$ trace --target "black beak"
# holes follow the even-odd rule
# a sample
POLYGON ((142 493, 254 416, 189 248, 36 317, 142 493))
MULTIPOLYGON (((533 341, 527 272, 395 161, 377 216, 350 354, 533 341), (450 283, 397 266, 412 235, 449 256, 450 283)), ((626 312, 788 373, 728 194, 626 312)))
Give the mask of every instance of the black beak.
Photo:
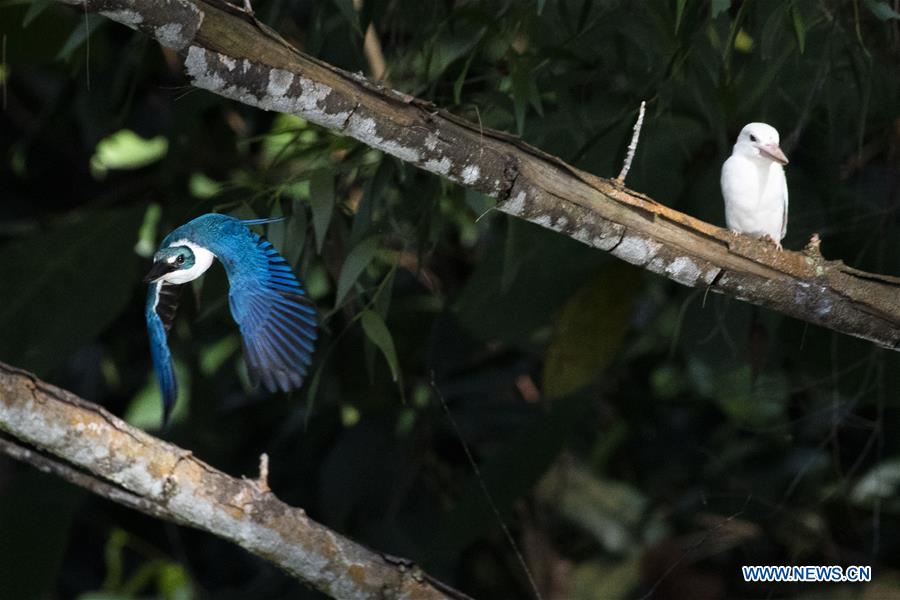
POLYGON ((143 280, 146 283, 150 283, 158 279, 168 273, 174 270, 172 266, 162 260, 157 262, 154 262, 150 270, 143 280))

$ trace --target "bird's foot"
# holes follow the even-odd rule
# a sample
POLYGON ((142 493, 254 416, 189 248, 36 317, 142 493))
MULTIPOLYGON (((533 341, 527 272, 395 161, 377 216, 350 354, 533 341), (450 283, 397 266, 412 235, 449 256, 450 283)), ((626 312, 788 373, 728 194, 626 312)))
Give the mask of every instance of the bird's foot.
POLYGON ((778 241, 774 239, 771 235, 765 234, 760 238, 774 245, 779 252, 783 250, 782 244, 778 241))

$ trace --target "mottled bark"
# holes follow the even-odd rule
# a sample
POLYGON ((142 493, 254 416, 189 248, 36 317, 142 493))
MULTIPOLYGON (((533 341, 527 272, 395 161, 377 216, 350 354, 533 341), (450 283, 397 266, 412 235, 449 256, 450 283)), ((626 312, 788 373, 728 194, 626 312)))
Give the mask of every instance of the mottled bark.
POLYGON ((485 129, 416 99, 378 85, 302 54, 256 20, 217 0, 63 0, 87 7, 156 37, 163 44, 183 52, 186 73, 195 86, 261 109, 290 113, 357 140, 438 175, 496 198, 500 210, 556 231, 687 286, 702 286, 833 330, 862 338, 891 349, 900 349, 900 278, 863 273, 836 261, 826 261, 815 247, 806 252, 777 252, 770 244, 731 233, 673 210, 616 183, 585 173, 504 133, 485 129))
POLYGON ((386 559, 308 518, 302 509, 285 505, 269 489, 265 481, 233 478, 193 456, 190 452, 156 438, 125 423, 98 406, 44 382, 31 374, 0 363, 0 430, 65 462, 57 461, 23 447, 0 440, 0 452, 60 476, 95 493, 146 513, 210 532, 264 558, 317 589, 338 598, 386 598, 425 599, 464 596, 434 581, 413 565, 386 559))

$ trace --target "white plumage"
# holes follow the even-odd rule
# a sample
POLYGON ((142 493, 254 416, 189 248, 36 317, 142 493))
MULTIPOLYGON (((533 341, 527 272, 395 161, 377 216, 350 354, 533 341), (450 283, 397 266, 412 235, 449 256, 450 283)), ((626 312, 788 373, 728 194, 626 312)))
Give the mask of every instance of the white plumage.
POLYGON ((785 175, 782 165, 786 165, 789 161, 779 147, 779 135, 776 129, 766 123, 750 123, 743 128, 738 137, 731 154, 722 167, 721 186, 725 204, 726 226, 733 231, 770 239, 780 249, 782 240, 786 233, 788 217, 788 193, 785 175))

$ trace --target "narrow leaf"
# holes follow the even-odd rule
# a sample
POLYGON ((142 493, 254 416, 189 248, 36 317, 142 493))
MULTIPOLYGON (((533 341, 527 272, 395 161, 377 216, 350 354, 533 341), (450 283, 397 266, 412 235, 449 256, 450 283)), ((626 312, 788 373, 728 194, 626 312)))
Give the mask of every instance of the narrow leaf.
POLYGON ((335 199, 334 184, 334 176, 331 171, 323 170, 315 173, 310 180, 310 204, 312 212, 317 251, 320 255, 323 245, 332 217, 335 199))
POLYGON ((85 39, 99 27, 106 19, 100 15, 96 14, 90 14, 86 16, 87 28, 84 24, 86 19, 81 19, 78 26, 75 27, 61 49, 56 56, 57 60, 68 60, 74 52, 84 43, 85 39))
POLYGON ((338 281, 336 296, 335 306, 339 307, 361 274, 374 258, 377 248, 377 237, 371 237, 364 240, 354 247, 347 256, 343 265, 338 281))
POLYGON ((900 14, 895 10, 885 1, 871 0, 865 0, 866 6, 875 17, 882 21, 900 19, 900 14))
POLYGON ((352 0, 333 0, 340 13, 352 28, 360 35, 362 35, 362 30, 359 21, 359 16, 353 5, 352 0))
POLYGON ((794 30, 801 55, 804 53, 805 47, 806 28, 799 10, 796 5, 792 5, 790 9, 794 30))
POLYGON ((288 221, 284 257, 292 266, 296 268, 303 251, 306 241, 307 229, 308 223, 307 214, 301 200, 295 198, 292 202, 292 214, 288 221))
POLYGON ((676 5, 676 10, 675 33, 677 34, 679 31, 685 7, 687 0, 677 0, 676 5))
POLYGON ((56 3, 55 0, 33 0, 24 16, 22 26, 27 27, 50 6, 56 3))
POLYGON ((390 332, 381 316, 377 313, 371 310, 364 310, 361 316, 361 321, 363 329, 368 338, 379 348, 387 361, 391 372, 393 381, 398 382, 400 375, 399 366, 394 343, 390 332))
POLYGON ((731 0, 712 0, 711 5, 711 17, 714 19, 718 17, 718 15, 730 9, 731 5, 731 0))
MULTIPOLYGON (((279 253, 284 254, 285 246, 285 233, 286 229, 284 220, 268 224, 266 231, 266 237, 272 244, 279 253)), ((280 201, 276 201, 272 211, 268 216, 272 218, 283 217, 280 201)))

